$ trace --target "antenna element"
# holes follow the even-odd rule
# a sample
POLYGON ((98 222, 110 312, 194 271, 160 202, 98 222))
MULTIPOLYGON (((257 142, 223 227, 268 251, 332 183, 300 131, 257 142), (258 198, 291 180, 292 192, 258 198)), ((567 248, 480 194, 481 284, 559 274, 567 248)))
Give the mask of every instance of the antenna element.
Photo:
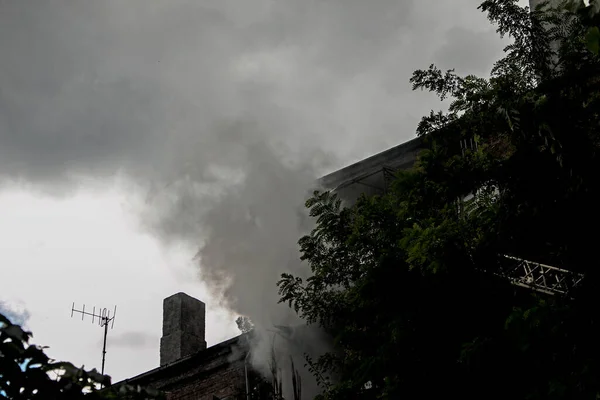
POLYGON ((73 317, 74 313, 80 313, 83 321, 86 315, 91 316, 92 325, 97 318, 99 326, 104 328, 103 346, 102 355, 102 365, 101 372, 104 376, 105 359, 106 353, 106 346, 108 330, 108 327, 110 323, 111 329, 115 328, 114 327, 114 323, 116 315, 116 304, 112 316, 110 312, 107 308, 99 308, 99 314, 96 313, 96 307, 93 307, 92 313, 86 312, 84 303, 82 310, 75 309, 75 303, 73 302, 71 313, 71 317, 73 317))

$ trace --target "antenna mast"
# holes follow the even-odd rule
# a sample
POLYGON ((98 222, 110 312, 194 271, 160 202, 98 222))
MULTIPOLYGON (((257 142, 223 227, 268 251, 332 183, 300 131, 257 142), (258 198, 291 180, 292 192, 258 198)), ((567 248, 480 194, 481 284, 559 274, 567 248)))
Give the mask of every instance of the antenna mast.
POLYGON ((116 304, 112 316, 110 312, 107 308, 99 308, 99 312, 100 313, 96 314, 96 307, 93 307, 92 313, 86 312, 84 303, 82 310, 75 309, 75 304, 73 301, 71 317, 73 317, 74 313, 78 313, 82 315, 82 321, 85 317, 87 315, 92 317, 92 325, 97 318, 98 322, 98 325, 104 328, 103 344, 102 357, 102 363, 101 372, 104 376, 105 359, 106 353, 106 348, 108 329, 109 323, 112 330, 114 326, 114 322, 116 315, 116 304))

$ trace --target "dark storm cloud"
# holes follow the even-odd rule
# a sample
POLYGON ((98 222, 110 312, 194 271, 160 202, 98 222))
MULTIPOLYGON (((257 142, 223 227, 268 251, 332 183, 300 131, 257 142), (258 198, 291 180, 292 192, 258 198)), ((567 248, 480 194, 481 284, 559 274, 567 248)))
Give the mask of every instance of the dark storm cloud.
MULTIPOLYGON (((490 50, 474 61, 483 65, 496 47, 477 35, 467 36, 467 42, 450 38, 451 44, 429 40, 431 35, 441 37, 454 23, 443 18, 477 14, 475 1, 423 2, 382 0, 366 2, 360 0, 284 1, 175 1, 151 2, 135 1, 71 2, 64 0, 0 2, 0 165, 2 173, 43 183, 70 180, 74 172, 110 175, 122 168, 144 175, 181 174, 180 154, 187 151, 200 169, 230 153, 232 143, 253 141, 288 143, 296 153, 307 153, 323 147, 344 157, 351 155, 363 156, 360 141, 380 143, 376 148, 366 143, 367 153, 410 137, 415 121, 401 119, 371 104, 388 103, 398 110, 409 105, 388 94, 382 83, 392 80, 406 92, 406 81, 413 68, 429 63, 428 55, 437 50, 441 61, 469 51, 473 44, 490 50), (248 139, 246 131, 225 135, 214 125, 239 120, 260 124, 259 131, 248 139), (338 140, 347 144, 336 149, 338 140)), ((409 106, 418 111, 424 110, 423 102, 409 106)))

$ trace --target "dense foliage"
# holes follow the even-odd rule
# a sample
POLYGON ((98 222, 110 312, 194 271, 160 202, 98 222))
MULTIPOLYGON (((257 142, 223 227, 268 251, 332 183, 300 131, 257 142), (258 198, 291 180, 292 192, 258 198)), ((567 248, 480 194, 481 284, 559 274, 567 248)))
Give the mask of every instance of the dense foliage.
POLYGON ((569 1, 554 10, 544 6, 531 12, 513 0, 485 0, 480 6, 501 35, 509 35, 513 41, 505 50, 505 57, 496 63, 488 79, 440 71, 435 66, 413 73, 413 89, 426 89, 453 100, 448 112, 430 113, 417 127, 425 148, 413 170, 400 172, 392 188, 383 196, 363 198, 347 209, 333 193, 316 193, 306 202, 317 228, 299 241, 303 259, 311 266, 312 276, 306 280, 285 274, 279 283, 281 301, 289 303, 305 320, 324 326, 336 338, 336 348, 321 358, 307 361, 325 389, 325 396, 332 399, 375 398, 597 399, 600 395, 600 316, 597 289, 600 282, 596 256, 597 227, 600 223, 600 102, 599 13, 600 1, 569 1), (502 255, 514 256, 584 273, 584 282, 565 296, 541 294, 515 286, 495 275, 502 255))
POLYGON ((20 326, 13 323, 0 313, 0 399, 20 400, 37 399, 59 399, 69 400, 84 399, 88 400, 113 399, 156 399, 163 398, 157 393, 148 389, 123 385, 119 387, 110 387, 110 377, 99 373, 94 369, 88 372, 82 368, 77 368, 70 363, 53 361, 45 353, 43 347, 29 344, 32 334, 26 331, 20 326))

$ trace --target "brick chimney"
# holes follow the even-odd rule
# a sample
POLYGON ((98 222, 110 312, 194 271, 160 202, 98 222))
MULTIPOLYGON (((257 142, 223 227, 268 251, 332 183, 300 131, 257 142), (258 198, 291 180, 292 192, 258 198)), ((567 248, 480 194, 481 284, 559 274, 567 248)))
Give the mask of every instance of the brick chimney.
POLYGON ((182 358, 200 351, 206 349, 205 332, 205 304, 197 299, 180 292, 164 299, 163 306, 163 334, 160 344, 160 365, 162 366, 176 361, 182 358))

